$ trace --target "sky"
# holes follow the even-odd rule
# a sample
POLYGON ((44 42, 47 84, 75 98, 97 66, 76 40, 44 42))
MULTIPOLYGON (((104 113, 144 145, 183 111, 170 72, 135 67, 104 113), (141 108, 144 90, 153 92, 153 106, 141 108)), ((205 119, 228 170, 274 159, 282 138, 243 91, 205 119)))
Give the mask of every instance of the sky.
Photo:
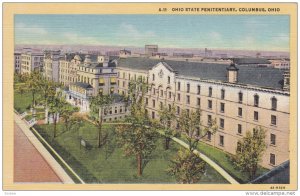
POLYGON ((75 45, 81 44, 86 45, 134 46, 143 48, 145 44, 157 44, 162 48, 207 48, 220 49, 253 50, 284 51, 289 51, 289 15, 255 15, 186 15, 15 15, 15 44, 35 44, 50 45, 54 44, 75 45))

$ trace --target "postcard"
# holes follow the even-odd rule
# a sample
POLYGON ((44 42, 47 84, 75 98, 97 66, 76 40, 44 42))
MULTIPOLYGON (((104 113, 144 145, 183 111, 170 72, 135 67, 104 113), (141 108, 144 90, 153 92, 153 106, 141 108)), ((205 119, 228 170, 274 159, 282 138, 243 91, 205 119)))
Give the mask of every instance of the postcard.
POLYGON ((3 137, 3 190, 208 190, 292 191, 297 189, 297 23, 297 3, 3 3, 3 10, 3 137))

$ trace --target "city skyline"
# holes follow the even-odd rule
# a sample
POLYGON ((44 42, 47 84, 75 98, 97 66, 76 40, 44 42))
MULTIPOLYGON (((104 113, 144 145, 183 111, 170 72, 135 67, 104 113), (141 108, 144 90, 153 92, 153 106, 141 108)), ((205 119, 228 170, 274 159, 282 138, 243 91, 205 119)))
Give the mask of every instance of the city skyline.
POLYGON ((161 47, 168 48, 211 48, 243 50, 289 51, 289 16, 282 15, 282 16, 235 16, 227 15, 225 16, 207 15, 138 15, 101 15, 15 15, 15 44, 41 44, 48 45, 63 44, 102 45, 131 46, 142 47, 146 44, 157 44, 161 47))

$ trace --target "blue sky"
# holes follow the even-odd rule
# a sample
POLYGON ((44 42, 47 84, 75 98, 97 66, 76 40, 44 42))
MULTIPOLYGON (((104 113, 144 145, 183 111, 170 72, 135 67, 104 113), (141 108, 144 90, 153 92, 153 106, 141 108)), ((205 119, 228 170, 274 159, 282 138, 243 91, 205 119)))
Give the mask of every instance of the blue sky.
POLYGON ((127 15, 15 15, 15 44, 74 44, 97 45, 132 46, 142 47, 146 44, 157 44, 161 47, 184 48, 206 48, 263 50, 289 51, 289 16, 285 15, 259 16, 242 15, 237 16, 229 15, 127 15))

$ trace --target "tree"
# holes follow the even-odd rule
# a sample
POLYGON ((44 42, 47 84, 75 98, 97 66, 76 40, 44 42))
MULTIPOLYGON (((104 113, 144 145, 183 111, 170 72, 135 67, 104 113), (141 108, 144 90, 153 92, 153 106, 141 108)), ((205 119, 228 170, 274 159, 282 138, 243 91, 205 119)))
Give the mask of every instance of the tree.
POLYGON ((185 149, 181 149, 178 153, 176 157, 171 162, 170 168, 167 171, 170 175, 174 176, 177 182, 185 184, 189 184, 196 183, 201 180, 201 178, 205 172, 205 169, 206 163, 202 160, 196 155, 185 149))
POLYGON ((187 140, 189 147, 190 152, 193 152, 197 147, 199 141, 203 138, 207 137, 208 133, 213 134, 216 132, 218 128, 216 124, 216 120, 212 120, 207 127, 202 125, 201 116, 201 112, 199 108, 195 110, 197 111, 192 111, 190 112, 186 110, 182 111, 180 116, 178 119, 179 126, 182 133, 183 133, 187 136, 187 140))
POLYGON ((99 94, 91 99, 90 105, 91 113, 90 111, 91 116, 95 118, 96 120, 96 124, 98 128, 98 148, 101 148, 103 142, 101 141, 103 140, 102 135, 102 129, 103 119, 103 115, 107 114, 107 111, 110 106, 110 105, 112 102, 112 97, 109 95, 101 95, 99 94))
POLYGON ((246 136, 242 138, 243 139, 238 142, 237 150, 236 148, 236 154, 234 157, 234 161, 235 165, 241 169, 243 171, 248 173, 249 175, 249 180, 251 180, 255 177, 258 167, 258 165, 261 161, 262 155, 266 148, 266 141, 265 143, 266 132, 262 127, 258 127, 254 129, 253 128, 253 133, 249 131, 246 132, 246 136))
POLYGON ((141 177, 143 170, 143 162, 149 157, 156 146, 156 142, 158 137, 158 134, 152 124, 147 114, 144 101, 145 99, 145 94, 147 91, 147 85, 143 79, 139 77, 137 81, 131 81, 129 87, 129 92, 128 92, 130 103, 130 110, 131 114, 126 120, 127 124, 123 124, 116 127, 118 142, 124 150, 126 156, 135 156, 137 164, 137 175, 141 177))
POLYGON ((30 91, 32 94, 32 108, 34 108, 36 103, 36 101, 35 96, 39 89, 39 83, 42 77, 40 73, 38 72, 32 72, 32 74, 31 72, 27 78, 26 76, 25 86, 26 90, 30 91))
POLYGON ((57 92, 56 92, 55 96, 51 97, 49 100, 49 113, 52 114, 53 120, 54 129, 53 132, 53 140, 57 135, 57 122, 60 114, 65 104, 67 104, 60 91, 59 91, 57 92))
POLYGON ((159 112, 160 121, 158 122, 157 123, 159 128, 162 128, 164 133, 165 141, 165 150, 167 150, 169 149, 169 145, 171 138, 174 134, 174 130, 175 130, 172 124, 176 118, 176 113, 174 105, 174 103, 170 108, 165 106, 165 105, 162 106, 159 112))
POLYGON ((72 106, 69 104, 65 104, 61 109, 60 118, 61 116, 64 121, 65 129, 65 131, 69 131, 71 127, 74 122, 72 118, 74 113, 79 111, 79 108, 77 107, 72 106))

